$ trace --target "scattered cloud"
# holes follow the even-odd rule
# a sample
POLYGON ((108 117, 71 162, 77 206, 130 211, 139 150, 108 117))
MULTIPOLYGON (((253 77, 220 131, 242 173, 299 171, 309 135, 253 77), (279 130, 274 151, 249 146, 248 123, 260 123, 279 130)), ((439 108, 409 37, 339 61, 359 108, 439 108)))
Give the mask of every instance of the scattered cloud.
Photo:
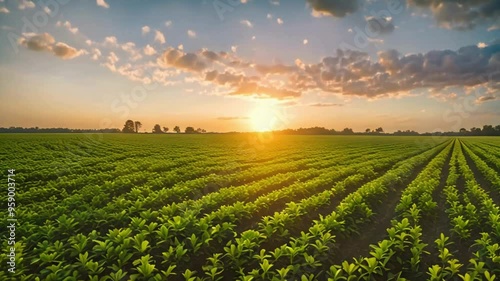
POLYGON ((141 29, 143 35, 144 35, 150 32, 150 30, 151 30, 149 26, 143 26, 141 29))
POLYGON ((500 25, 498 24, 493 24, 495 25, 492 25, 486 30, 490 32, 493 31, 498 30, 500 29, 500 25))
POLYGON ((45 13, 50 14, 51 14, 51 11, 49 7, 47 6, 46 5, 43 9, 45 13))
POLYGON ((277 18, 277 20, 276 20, 278 24, 282 25, 284 23, 282 19, 281 18, 277 18))
POLYGON ((64 23, 60 21, 57 21, 56 24, 57 27, 64 27, 69 31, 74 34, 78 33, 78 29, 79 30, 77 27, 73 27, 71 23, 69 21, 65 21, 64 23))
POLYGON ((1 7, 0 9, 0 13, 5 13, 6 14, 11 12, 5 7, 1 7))
POLYGON ((484 48, 488 46, 487 44, 483 42, 479 42, 477 45, 478 48, 484 48))
POLYGON ((367 27, 374 36, 391 33, 394 31, 395 27, 392 22, 392 18, 387 18, 381 17, 377 18, 373 17, 369 17, 367 18, 366 19, 367 27))
POLYGON ((267 19, 272 19, 273 17, 273 15, 269 13, 267 15, 267 19))
POLYGON ((170 20, 169 20, 165 22, 165 26, 168 27, 172 26, 173 22, 170 20))
POLYGON ((21 10, 30 9, 35 8, 35 3, 29 0, 21 0, 17 1, 19 2, 18 8, 21 10))
POLYGON ((96 0, 97 5, 104 8, 109 8, 109 4, 104 1, 106 0, 96 0))
POLYGON ((43 33, 41 34, 25 34, 20 40, 20 44, 26 47, 30 50, 37 51, 45 51, 52 52, 54 55, 64 59, 71 59, 79 56, 87 52, 83 50, 78 50, 75 48, 70 46, 65 43, 61 42, 56 42, 53 36, 48 33, 43 33))
POLYGON ((196 32, 192 30, 188 30, 187 33, 190 38, 196 38, 197 36, 196 32))
POLYGON ((237 53, 237 50, 238 46, 234 45, 235 46, 231 46, 231 51, 235 53, 236 51, 237 53))
POLYGON ((278 0, 270 0, 270 4, 277 6, 281 5, 280 4, 280 1, 278 0))
POLYGON ((159 30, 155 30, 155 36, 154 40, 155 42, 159 42, 160 44, 164 44, 166 41, 164 34, 160 31, 159 30))
POLYGON ((308 43, 308 39, 304 39, 303 42, 304 45, 307 45, 308 43))
POLYGON ((358 0, 352 0, 348 1, 344 0, 307 0, 307 2, 313 11, 313 16, 323 16, 330 15, 336 17, 343 17, 347 15, 355 12, 359 9, 359 5, 358 0))
POLYGON ((190 72, 200 72, 206 68, 207 66, 203 59, 198 55, 194 53, 185 53, 179 50, 172 48, 168 48, 160 57, 158 60, 158 64, 164 67, 173 67, 190 72))
POLYGON ((446 0, 408 0, 408 5, 418 7, 429 9, 440 27, 448 29, 467 30, 472 29, 481 24, 489 22, 496 21, 500 15, 500 1, 496 0, 483 0, 479 1, 475 0, 450 1, 446 0))
POLYGON ((149 44, 145 46, 143 50, 144 54, 150 56, 156 54, 156 50, 151 46, 149 44))
POLYGON ((253 24, 248 20, 241 20, 240 23, 250 28, 253 28, 253 24))

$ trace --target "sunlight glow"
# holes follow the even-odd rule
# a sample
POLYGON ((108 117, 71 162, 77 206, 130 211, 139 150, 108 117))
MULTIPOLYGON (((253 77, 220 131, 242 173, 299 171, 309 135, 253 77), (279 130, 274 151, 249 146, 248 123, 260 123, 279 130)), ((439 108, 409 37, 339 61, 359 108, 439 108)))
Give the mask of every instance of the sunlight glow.
POLYGON ((276 108, 271 104, 260 104, 250 115, 250 119, 253 130, 259 132, 270 131, 275 129, 278 119, 276 108))

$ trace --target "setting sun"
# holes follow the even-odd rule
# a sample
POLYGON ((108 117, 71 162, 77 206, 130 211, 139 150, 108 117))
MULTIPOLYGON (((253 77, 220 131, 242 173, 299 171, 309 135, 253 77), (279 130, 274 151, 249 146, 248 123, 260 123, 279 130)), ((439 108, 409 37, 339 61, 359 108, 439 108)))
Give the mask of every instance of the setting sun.
POLYGON ((260 105, 251 113, 250 118, 252 129, 259 132, 270 131, 276 129, 276 125, 278 117, 276 110, 272 105, 260 105))

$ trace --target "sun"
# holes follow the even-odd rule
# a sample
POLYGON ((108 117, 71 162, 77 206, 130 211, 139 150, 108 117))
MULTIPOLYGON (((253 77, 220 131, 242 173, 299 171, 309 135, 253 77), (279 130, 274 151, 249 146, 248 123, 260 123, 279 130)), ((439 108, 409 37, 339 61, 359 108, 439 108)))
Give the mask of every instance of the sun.
POLYGON ((274 130, 277 122, 277 118, 276 109, 273 105, 266 104, 258 106, 251 114, 250 119, 253 131, 262 132, 274 130))

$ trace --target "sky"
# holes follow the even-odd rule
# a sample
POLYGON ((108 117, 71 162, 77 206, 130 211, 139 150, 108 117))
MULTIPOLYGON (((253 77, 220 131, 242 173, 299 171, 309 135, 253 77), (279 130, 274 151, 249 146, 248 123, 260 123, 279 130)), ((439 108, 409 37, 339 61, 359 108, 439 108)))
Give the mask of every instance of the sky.
POLYGON ((446 131, 500 124, 500 1, 496 0, 260 0, 98 0, 94 1, 72 0, 0 0, 0 126, 91 128, 123 128, 125 121, 130 119, 142 122, 141 131, 151 131, 155 124, 170 128, 191 126, 209 131, 257 131, 318 126, 339 130, 347 127, 357 131, 382 127, 385 131, 412 130, 421 132, 446 131))

